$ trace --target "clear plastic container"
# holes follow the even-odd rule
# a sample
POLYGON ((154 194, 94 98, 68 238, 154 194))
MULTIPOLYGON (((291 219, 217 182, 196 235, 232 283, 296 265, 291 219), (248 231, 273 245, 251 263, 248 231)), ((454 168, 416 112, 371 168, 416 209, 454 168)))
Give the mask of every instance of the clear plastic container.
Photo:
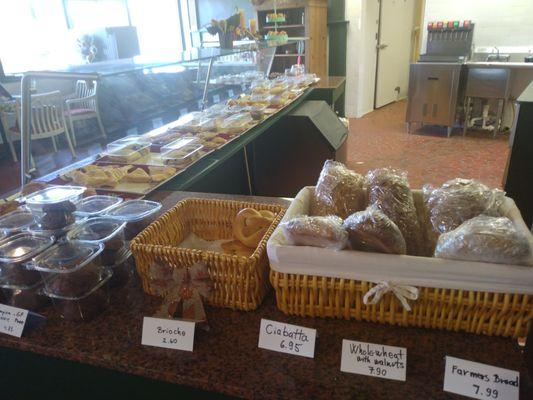
POLYGON ((29 210, 25 209, 20 209, 11 212, 7 214, 0 217, 0 232, 4 233, 5 235, 9 235, 27 230, 28 228, 36 223, 35 218, 29 210))
POLYGON ((125 230, 125 234, 126 240, 131 240, 151 223, 155 220, 158 212, 162 207, 161 203, 147 200, 129 200, 108 211, 107 216, 127 223, 125 230))
POLYGON ((91 320, 106 310, 109 305, 109 282, 112 275, 112 271, 108 269, 104 269, 100 281, 91 289, 79 296, 63 296, 49 292, 46 287, 43 292, 46 296, 51 298, 54 308, 59 315, 66 320, 79 322, 91 320))
POLYGON ((58 240, 63 237, 78 224, 84 222, 87 218, 78 218, 71 224, 61 228, 55 229, 43 229, 42 225, 38 224, 33 225, 27 230, 32 234, 48 236, 54 236, 58 240))
POLYGON ((51 236, 36 235, 28 232, 13 235, 4 239, 0 243, 0 281, 2 284, 19 285, 33 285, 41 280, 40 274, 35 271, 26 269, 26 263, 33 257, 50 247, 53 243, 55 238, 51 236))
POLYGON ((227 118, 224 121, 220 126, 220 130, 222 133, 235 134, 241 133, 247 130, 249 126, 253 122, 252 118, 249 113, 240 113, 227 118))
POLYGON ((122 147, 133 144, 137 144, 142 145, 151 144, 151 139, 146 136, 137 135, 133 135, 131 136, 127 136, 112 142, 107 145, 108 150, 122 147))
POLYGON ((169 165, 180 167, 185 167, 200 158, 200 150, 204 147, 200 144, 190 144, 182 147, 178 149, 168 151, 164 153, 161 153, 161 157, 164 164, 169 165))
POLYGON ((86 189, 85 187, 77 186, 51 186, 33 193, 29 195, 24 199, 27 206, 35 217, 36 221, 41 227, 42 230, 57 230, 68 226, 75 222, 74 212, 76 208, 75 204, 82 196, 86 189))
POLYGON ((198 140, 194 137, 188 136, 186 137, 182 137, 161 147, 161 153, 166 153, 170 151, 177 150, 178 150, 188 145, 196 145, 200 144, 198 140))
POLYGON ((95 195, 93 196, 87 197, 80 200, 76 203, 76 208, 75 215, 82 217, 91 217, 98 216, 103 214, 110 209, 120 204, 124 200, 120 197, 103 195, 95 195))
POLYGON ((100 281, 103 269, 100 256, 104 248, 102 244, 92 244, 77 242, 61 242, 50 248, 33 259, 28 265, 28 267, 40 273, 45 285, 47 292, 63 296, 78 296, 86 292, 92 288, 100 281))
POLYGON ((118 259, 121 250, 125 244, 125 237, 124 230, 126 223, 110 217, 104 216, 89 219, 75 227, 75 228, 67 233, 67 240, 90 244, 104 244, 104 249, 101 254, 101 263, 105 266, 114 265, 118 259))
POLYGON ((143 157, 149 155, 151 143, 146 143, 144 144, 131 144, 120 147, 108 145, 107 151, 102 154, 110 160, 110 161, 122 163, 131 163, 136 161, 143 157))
POLYGON ((50 304, 49 300, 42 292, 43 284, 41 280, 31 285, 18 285, 4 284, 0 285, 0 290, 3 295, 2 303, 11 306, 37 312, 41 310, 50 304))
POLYGON ((262 105, 258 106, 251 106, 248 108, 248 112, 249 112, 252 119, 257 121, 258 120, 262 120, 266 115, 267 106, 265 105, 262 105))
POLYGON ((134 271, 133 267, 133 260, 131 256, 131 251, 126 246, 122 251, 119 259, 114 265, 110 267, 113 273, 109 283, 111 288, 120 288, 126 285, 129 281, 133 275, 134 271))

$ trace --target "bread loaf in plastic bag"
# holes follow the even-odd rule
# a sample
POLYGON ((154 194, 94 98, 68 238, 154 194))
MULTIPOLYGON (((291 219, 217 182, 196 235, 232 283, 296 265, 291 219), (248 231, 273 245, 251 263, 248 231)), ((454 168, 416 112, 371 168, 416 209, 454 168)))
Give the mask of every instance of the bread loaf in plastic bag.
POLYGON ((527 236, 517 230, 512 221, 506 217, 495 217, 484 215, 480 215, 463 223, 455 229, 443 234, 439 237, 435 251, 435 257, 450 259, 496 263, 531 265, 531 244, 527 236))
POLYGON ((363 211, 357 212, 348 217, 344 222, 344 226, 348 234, 349 241, 352 249, 362 251, 392 254, 406 254, 406 244, 402 234, 397 225, 373 204, 363 211))
POLYGON ((343 226, 343 222, 341 218, 336 216, 303 216, 294 218, 281 224, 280 224, 289 245, 305 246, 309 246, 341 250, 347 247, 347 234, 343 226))
POLYGON ((401 232, 405 241, 408 255, 424 255, 425 250, 424 239, 420 225, 412 193, 407 178, 407 172, 388 168, 379 168, 381 169, 372 170, 367 173, 368 194, 369 204, 374 205, 397 225, 401 232))
POLYGON ((491 189, 480 182, 472 179, 465 179, 457 178, 444 183, 441 187, 435 188, 430 185, 424 185, 423 191, 424 202, 428 211, 431 224, 434 231, 438 233, 443 233, 448 232, 456 228, 464 222, 470 219, 482 214, 494 216, 500 216, 499 209, 504 199, 505 193, 498 189, 491 189))
POLYGON ((311 215, 321 216, 336 215, 344 219, 353 213, 365 209, 367 202, 367 197, 365 187, 365 177, 350 170, 342 163, 330 160, 327 160, 324 165, 319 177, 315 190, 314 197, 311 206, 311 215))

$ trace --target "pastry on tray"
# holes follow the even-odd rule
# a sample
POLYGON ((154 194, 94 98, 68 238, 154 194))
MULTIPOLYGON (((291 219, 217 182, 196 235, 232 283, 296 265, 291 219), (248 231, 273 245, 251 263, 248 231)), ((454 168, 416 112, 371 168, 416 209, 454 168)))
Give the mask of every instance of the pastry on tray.
POLYGON ((117 167, 118 166, 98 166, 91 164, 81 168, 68 172, 60 176, 61 179, 77 184, 90 187, 108 187, 113 188, 124 178, 133 167, 134 166, 129 165, 117 167))
POLYGON ((151 176, 143 169, 141 168, 137 168, 125 175, 123 179, 122 180, 123 182, 138 183, 150 183, 152 180, 151 176))
POLYGON ((176 172, 176 169, 172 167, 166 166, 149 166, 148 169, 149 174, 151 178, 152 182, 161 182, 166 180, 173 176, 176 172))

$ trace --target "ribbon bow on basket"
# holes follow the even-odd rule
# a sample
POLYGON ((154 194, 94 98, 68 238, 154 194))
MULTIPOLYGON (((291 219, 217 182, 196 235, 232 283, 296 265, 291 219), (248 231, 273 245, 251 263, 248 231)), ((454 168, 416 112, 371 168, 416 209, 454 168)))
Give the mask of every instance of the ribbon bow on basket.
POLYGON ((179 318, 189 320, 196 322, 206 322, 207 320, 202 300, 208 298, 212 288, 212 282, 209 276, 207 267, 203 262, 198 262, 189 267, 181 268, 172 268, 156 263, 152 265, 151 276, 153 286, 156 290, 158 295, 164 297, 162 305, 155 316, 163 318, 179 318))
POLYGON ((363 303, 366 305, 372 305, 377 304, 386 293, 392 292, 400 302, 405 310, 410 311, 412 310, 407 300, 417 300, 419 292, 417 288, 412 286, 398 284, 392 283, 394 282, 381 281, 369 290, 363 297, 363 303))

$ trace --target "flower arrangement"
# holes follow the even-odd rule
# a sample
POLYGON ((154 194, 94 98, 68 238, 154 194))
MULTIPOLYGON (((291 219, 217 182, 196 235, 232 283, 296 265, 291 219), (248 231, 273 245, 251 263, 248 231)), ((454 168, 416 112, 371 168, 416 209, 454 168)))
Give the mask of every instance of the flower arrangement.
POLYGON ((212 19, 210 24, 206 28, 208 32, 212 35, 218 34, 221 48, 232 49, 234 40, 239 40, 247 38, 252 39, 258 39, 250 30, 246 29, 244 19, 244 11, 236 9, 236 13, 226 19, 216 20, 217 19, 212 19))

